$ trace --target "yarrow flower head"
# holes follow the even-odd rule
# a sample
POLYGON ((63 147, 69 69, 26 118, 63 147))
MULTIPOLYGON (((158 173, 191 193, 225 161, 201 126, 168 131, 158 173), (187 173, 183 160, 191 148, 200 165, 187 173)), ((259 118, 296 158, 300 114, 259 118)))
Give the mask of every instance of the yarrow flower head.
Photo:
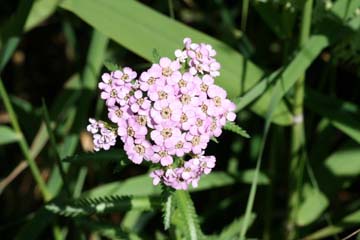
POLYGON ((189 37, 183 40, 184 48, 175 50, 175 60, 163 57, 146 71, 139 75, 129 67, 103 74, 102 79, 98 86, 101 91, 101 97, 105 102, 111 123, 107 123, 90 119, 87 129, 93 135, 94 151, 106 150, 115 145, 117 136, 122 142, 129 159, 136 164, 141 164, 144 160, 151 163, 158 168, 150 173, 154 185, 161 183, 176 189, 187 189, 191 185, 196 188, 202 174, 209 174, 215 166, 216 160, 214 156, 204 156, 205 150, 211 138, 220 136, 226 122, 235 120, 235 105, 227 97, 226 91, 215 83, 215 78, 220 75, 220 64, 215 60, 216 52, 211 45, 203 43, 193 43, 189 37))

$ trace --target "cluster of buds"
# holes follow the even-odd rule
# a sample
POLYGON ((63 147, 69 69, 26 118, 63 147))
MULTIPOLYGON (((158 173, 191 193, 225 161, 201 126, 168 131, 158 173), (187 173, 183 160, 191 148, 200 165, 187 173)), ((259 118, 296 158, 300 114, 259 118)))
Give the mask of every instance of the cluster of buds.
POLYGON ((214 78, 219 76, 220 65, 215 59, 216 51, 209 45, 192 43, 191 39, 185 37, 183 49, 175 51, 175 60, 164 57, 154 64, 137 78, 137 73, 128 67, 102 75, 102 82, 98 83, 101 91, 101 97, 105 102, 108 109, 108 117, 114 126, 90 119, 88 129, 93 135, 95 150, 107 149, 115 144, 116 135, 120 138, 124 145, 124 149, 132 162, 139 164, 146 160, 159 167, 150 174, 155 185, 162 183, 176 189, 187 189, 190 184, 196 188, 201 175, 210 173, 215 164, 215 156, 204 156, 204 152, 211 138, 220 136, 222 129, 226 122, 235 120, 235 105, 227 97, 226 91, 220 87, 214 84, 214 78))

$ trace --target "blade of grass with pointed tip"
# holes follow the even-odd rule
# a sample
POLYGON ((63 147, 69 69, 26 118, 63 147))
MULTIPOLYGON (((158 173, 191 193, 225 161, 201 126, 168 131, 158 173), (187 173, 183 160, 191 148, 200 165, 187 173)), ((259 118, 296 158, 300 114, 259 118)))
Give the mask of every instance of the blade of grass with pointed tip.
POLYGON ((26 21, 25 27, 25 31, 29 31, 34 28, 54 13, 57 7, 57 6, 61 0, 36 0, 31 9, 30 13, 26 21))
POLYGON ((45 123, 50 142, 52 148, 55 153, 55 161, 58 167, 66 192, 68 195, 68 196, 72 195, 70 193, 69 185, 67 180, 65 171, 63 165, 61 161, 60 156, 55 138, 51 125, 49 114, 44 100, 42 102, 42 106, 43 116, 45 123))
POLYGON ((16 142, 19 140, 19 137, 17 133, 9 127, 7 126, 0 126, 0 145, 7 144, 11 143, 16 142))
MULTIPOLYGON (((240 228, 241 230, 244 223, 244 218, 243 216, 239 218, 234 220, 234 221, 224 228, 220 234, 219 239, 221 240, 236 239, 240 233, 240 228)), ((249 224, 249 228, 252 225, 256 218, 256 214, 252 212, 249 224)))
MULTIPOLYGON (((118 195, 147 196, 148 195, 158 195, 161 193, 160 188, 153 185, 151 180, 148 175, 149 174, 144 174, 130 178, 120 182, 113 182, 101 185, 85 192, 83 194, 84 197, 98 197, 115 194, 118 195)), ((195 188, 188 189, 192 192, 201 191, 211 189, 218 187, 222 187, 231 185, 236 183, 237 178, 223 172, 212 172, 211 174, 203 176, 199 182, 199 186, 195 188)), ((248 178, 247 174, 238 176, 239 180, 246 182, 248 182, 248 178)), ((262 183, 266 185, 266 178, 260 174, 262 183)), ((254 173, 250 173, 251 176, 254 173)))
MULTIPOLYGON (((76 1, 66 0, 61 3, 62 7, 73 12, 89 24, 125 47, 130 50, 150 61, 153 60, 152 51, 155 47, 164 56, 173 56, 174 50, 181 47, 181 42, 184 37, 190 37, 197 42, 205 42, 210 44, 215 48, 218 53, 217 59, 222 65, 222 72, 217 82, 227 90, 229 95, 233 97, 240 94, 242 84, 245 90, 251 88, 264 74, 262 70, 247 60, 246 70, 240 65, 244 60, 243 56, 223 43, 209 36, 171 19, 145 6, 138 2, 130 0, 115 1, 103 0, 94 1, 80 0, 76 1), (119 23, 122 27, 121 31, 118 31, 119 23), (243 75, 244 82, 240 83, 243 75), (131 13, 127 9, 132 9, 131 13)), ((291 116, 283 101, 278 107, 277 112, 273 120, 274 122, 285 125, 291 123, 291 116)), ((264 115, 264 108, 257 109, 260 104, 253 107, 253 110, 260 115, 264 115)), ((262 101, 267 103, 268 98, 264 97, 262 101)))
POLYGON ((19 4, 16 12, 4 26, 2 29, 1 38, 2 43, 2 47, 0 51, 0 72, 1 72, 11 57, 13 53, 16 49, 20 41, 21 34, 23 33, 23 29, 26 21, 28 17, 34 2, 34 0, 22 0, 19 4))
POLYGON ((360 222, 360 210, 357 210, 352 213, 351 213, 344 217, 338 222, 333 225, 320 229, 302 239, 307 240, 323 239, 327 237, 332 236, 338 233, 340 233, 344 231, 349 228, 356 226, 359 226, 360 222))
MULTIPOLYGON (((255 199, 257 189, 258 181, 259 174, 260 170, 267 137, 270 129, 271 121, 272 116, 273 118, 274 111, 276 107, 279 103, 282 98, 287 92, 295 83, 297 79, 290 79, 292 80, 284 79, 283 76, 276 83, 272 92, 272 96, 268 108, 265 120, 265 124, 263 134, 262 142, 260 151, 257 159, 255 171, 247 203, 244 219, 244 223, 241 230, 240 236, 240 240, 244 240, 247 232, 250 221, 251 215, 252 210, 255 199)), ((319 38, 325 43, 327 42, 324 38, 319 38)), ((306 58, 303 55, 302 58, 306 58)), ((296 66, 293 67, 296 68, 296 66)))

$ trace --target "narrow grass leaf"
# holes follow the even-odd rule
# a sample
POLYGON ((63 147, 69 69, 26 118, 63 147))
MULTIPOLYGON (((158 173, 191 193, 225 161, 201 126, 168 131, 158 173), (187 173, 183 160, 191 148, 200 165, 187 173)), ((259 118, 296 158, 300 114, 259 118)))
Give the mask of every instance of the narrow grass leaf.
MULTIPOLYGON (((137 176, 127 179, 123 181, 118 181, 105 184, 96 187, 83 193, 82 197, 100 197, 108 195, 124 195, 139 196, 158 195, 162 194, 160 188, 153 185, 151 180, 147 173, 143 175, 137 176)), ((190 191, 194 192, 217 188, 231 185, 237 182, 237 178, 230 175, 226 173, 218 171, 219 172, 212 172, 211 174, 203 176, 199 182, 199 186, 196 188, 191 188, 190 191)), ((239 178, 241 179, 241 175, 239 178)))
POLYGON ((16 49, 20 41, 21 35, 23 31, 25 23, 28 17, 34 2, 34 0, 24 0, 20 1, 17 9, 14 15, 10 18, 8 22, 5 23, 1 30, 1 37, 2 47, 0 51, 0 72, 1 72, 11 57, 13 53, 16 49))
POLYGON ((252 211, 257 189, 260 170, 267 137, 269 132, 272 118, 276 107, 279 103, 281 99, 296 81, 295 80, 282 84, 282 80, 277 82, 272 93, 271 102, 270 100, 269 104, 265 119, 265 124, 263 132, 263 136, 260 150, 258 156, 255 170, 247 203, 244 218, 244 223, 242 226, 240 234, 240 240, 246 240, 246 234, 248 227, 250 223, 251 213, 252 211))
MULTIPOLYGON (((153 59, 152 49, 157 49, 164 56, 173 56, 175 49, 179 48, 184 37, 192 37, 193 41, 210 43, 218 52, 218 59, 222 66, 222 72, 217 83, 226 89, 230 97, 234 97, 240 94, 241 90, 248 90, 258 81, 262 78, 264 72, 250 61, 244 59, 242 55, 232 49, 223 43, 211 37, 163 15, 136 1, 128 0, 116 1, 102 0, 94 1, 80 0, 76 1, 64 0, 61 4, 62 7, 73 12, 89 24, 128 49, 150 61, 154 60, 153 59), (122 27, 122 31, 118 31, 119 23, 122 27), (246 65, 238 64, 246 61, 246 65), (127 9, 132 9, 131 13, 127 9), (142 40, 147 38, 147 42, 142 40)), ((278 106, 277 113, 273 119, 276 123, 283 124, 289 124, 291 119, 291 115, 283 102, 278 106)), ((258 114, 263 115, 265 111, 254 106, 252 109, 258 114)))
MULTIPOLYGON (((221 232, 218 238, 220 240, 229 240, 236 239, 238 238, 240 233, 240 228, 241 230, 244 223, 244 217, 239 217, 241 218, 236 219, 231 223, 224 228, 221 232)), ((252 213, 250 219, 249 226, 247 227, 250 227, 252 225, 256 218, 256 214, 254 213, 252 213)))
POLYGON ((17 142, 19 139, 20 138, 18 134, 13 130, 10 127, 6 126, 0 126, 0 145, 8 144, 10 143, 17 142))
POLYGON ((322 239, 335 235, 355 226, 359 226, 360 222, 360 210, 357 210, 341 219, 341 220, 334 224, 323 228, 318 230, 302 239, 306 240, 311 240, 322 239))
POLYGON ((99 235, 109 239, 116 240, 128 239, 133 240, 139 240, 142 239, 135 234, 126 232, 123 230, 117 225, 104 222, 91 220, 83 218, 81 218, 76 220, 76 222, 79 226, 99 235))
POLYGON ((70 196, 70 192, 69 185, 67 180, 65 171, 63 165, 61 161, 61 158, 58 150, 56 141, 51 125, 49 114, 44 100, 42 102, 42 107, 43 115, 47 131, 51 145, 52 148, 55 153, 55 161, 58 167, 63 184, 65 188, 67 194, 70 196))
POLYGON ((36 0, 31 9, 30 13, 26 21, 25 27, 25 31, 29 31, 34 28, 40 24, 49 17, 56 11, 57 7, 57 6, 61 0, 36 0))

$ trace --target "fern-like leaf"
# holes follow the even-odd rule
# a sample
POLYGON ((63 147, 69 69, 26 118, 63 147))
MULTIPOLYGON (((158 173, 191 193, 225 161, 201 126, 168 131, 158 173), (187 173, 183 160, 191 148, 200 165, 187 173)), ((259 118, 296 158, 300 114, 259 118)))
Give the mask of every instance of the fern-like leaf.
POLYGON ((250 135, 243 129, 239 126, 232 122, 227 122, 225 126, 222 128, 225 130, 227 130, 235 133, 241 136, 246 138, 250 138, 250 135))
POLYGON ((154 208, 159 207, 157 203, 158 199, 159 198, 141 197, 115 196, 110 196, 95 198, 90 198, 78 199, 63 203, 51 203, 45 206, 46 209, 56 214, 68 217, 74 217, 90 215, 95 214, 103 214, 111 212, 120 211, 125 211, 131 209, 147 210, 151 210, 154 208))
POLYGON ((199 222, 193 203, 189 194, 187 191, 178 190, 174 194, 174 199, 176 203, 177 211, 172 220, 182 233, 185 239, 194 240, 204 239, 204 236, 202 232, 200 227, 199 222))
POLYGON ((173 200, 171 199, 173 199, 172 195, 169 195, 163 207, 163 215, 164 229, 167 230, 170 228, 170 224, 171 220, 173 200))
POLYGON ((162 207, 163 217, 164 229, 167 230, 170 228, 171 218, 173 210, 174 205, 173 202, 173 196, 174 190, 164 185, 161 185, 162 189, 161 196, 162 207))

